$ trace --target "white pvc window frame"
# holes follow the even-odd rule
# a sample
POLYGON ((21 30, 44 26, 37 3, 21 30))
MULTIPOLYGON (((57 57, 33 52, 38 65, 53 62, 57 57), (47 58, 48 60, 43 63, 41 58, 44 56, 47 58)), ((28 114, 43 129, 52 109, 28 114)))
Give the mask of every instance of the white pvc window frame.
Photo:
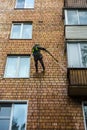
POLYGON ((7 56, 6 64, 5 69, 4 78, 29 78, 30 76, 30 56, 24 56, 26 55, 22 56, 21 55, 19 56, 13 55, 15 56, 7 56), (8 76, 7 75, 7 66, 9 66, 8 59, 9 57, 12 58, 16 57, 17 59, 16 64, 17 64, 16 68, 16 72, 15 76, 10 77, 8 76), (20 67, 20 61, 21 57, 24 58, 26 58, 27 57, 29 61, 28 68, 28 72, 26 77, 21 77, 23 76, 19 77, 19 75, 20 71, 19 73, 20 67))
MULTIPOLYGON (((77 25, 78 25, 82 24, 80 22, 79 14, 79 10, 75 10, 69 9, 71 10, 65 10, 65 25, 75 25, 77 24, 69 24, 68 19, 68 13, 66 12, 71 11, 76 11, 77 18, 78 24, 77 25)), ((82 10, 83 11, 84 11, 86 10, 82 10)), ((86 11, 87 12, 87 9, 86 11)), ((80 10, 80 11, 81 11, 81 10, 80 10)))
MULTIPOLYGON (((4 100, 0 100, 0 104, 4 104, 2 103, 7 104, 9 104, 10 102, 11 106, 11 114, 9 118, 10 120, 9 126, 9 130, 11 130, 12 126, 12 122, 13 114, 13 110, 14 104, 26 104, 27 106, 26 116, 25 119, 26 119, 25 122, 25 130, 26 130, 27 126, 27 122, 28 108, 28 100, 16 100, 18 101, 12 100, 8 100, 10 101, 4 100)), ((1 117, 0 119, 2 119, 1 117)), ((5 117, 5 119, 6 119, 6 118, 5 117)), ((5 124, 4 123, 4 125, 5 125, 5 124)))
MULTIPOLYGON (((24 0, 24 7, 17 7, 18 0, 16 0, 16 3, 15 8, 18 9, 30 9, 34 8, 34 6, 35 0, 33 0, 33 4, 31 8, 31 6, 27 7, 27 1, 26 3, 27 0, 24 0)), ((32 0, 29 0, 30 1, 32 0)))
POLYGON ((11 32, 10 39, 32 39, 32 22, 26 22, 28 23, 25 22, 23 23, 13 23, 12 25, 11 32), (27 37, 23 38, 22 35, 24 30, 23 29, 24 24, 29 25, 30 25, 30 31, 29 38, 25 38, 27 37), (14 37, 12 36, 14 32, 13 33, 13 29, 14 25, 20 25, 21 26, 20 31, 20 33, 18 37, 14 37))

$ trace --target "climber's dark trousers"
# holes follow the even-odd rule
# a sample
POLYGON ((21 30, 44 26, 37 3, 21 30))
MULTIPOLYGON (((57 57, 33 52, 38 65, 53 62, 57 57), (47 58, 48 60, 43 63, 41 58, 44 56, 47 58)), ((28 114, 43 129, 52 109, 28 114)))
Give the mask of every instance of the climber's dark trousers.
POLYGON ((35 63, 36 72, 38 72, 38 60, 40 62, 44 72, 45 68, 44 63, 42 58, 39 59, 34 59, 35 63))

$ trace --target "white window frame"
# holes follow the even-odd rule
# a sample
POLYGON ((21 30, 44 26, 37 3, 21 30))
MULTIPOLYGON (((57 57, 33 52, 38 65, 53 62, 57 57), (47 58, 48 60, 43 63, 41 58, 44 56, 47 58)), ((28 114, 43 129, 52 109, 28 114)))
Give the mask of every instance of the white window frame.
POLYGON ((32 33, 33 27, 32 26, 32 22, 27 22, 29 23, 24 22, 24 23, 12 23, 11 33, 10 38, 11 39, 27 39, 25 40, 29 39, 32 39, 32 33), (22 38, 23 29, 23 25, 26 24, 30 24, 32 29, 31 30, 31 37, 27 38, 22 38), (14 38, 12 37, 13 31, 14 24, 15 25, 21 25, 20 34, 18 38, 14 38))
MULTIPOLYGON (((27 106, 26 116, 25 119, 26 117, 25 124, 25 130, 26 130, 27 126, 27 122, 28 108, 28 102, 29 104, 28 100, 16 100, 18 101, 14 100, 8 100, 10 101, 6 100, 0 100, 0 104, 4 104, 2 103, 7 104, 11 103, 11 112, 10 119, 9 130, 11 130, 12 124, 13 110, 14 104, 26 104, 27 106)), ((5 119, 6 119, 6 118, 5 117, 5 119)))
MULTIPOLYGON (((79 11, 80 10, 75 10, 69 9, 71 10, 65 10, 65 25, 74 25, 76 24, 69 24, 68 21, 68 13, 66 12, 71 11, 76 11, 77 15, 78 24, 77 25, 83 25, 81 24, 80 24, 79 11)), ((85 10, 81 10, 84 11, 85 11, 85 10)), ((86 11, 87 11, 87 10, 86 10, 86 11)))
MULTIPOLYGON (((71 42, 73 43, 67 42, 67 59, 68 63, 67 62, 68 66, 68 67, 72 68, 76 68, 72 66, 69 66, 69 61, 68 57, 69 58, 68 54, 69 56, 68 51, 68 45, 71 44, 77 44, 79 54, 79 58, 80 64, 79 68, 84 68, 82 62, 81 47, 79 46, 82 44, 87 44, 84 42, 85 43, 81 42, 83 43, 77 42, 71 42)), ((86 66, 86 68, 87 68, 87 67, 86 66)))
POLYGON ((23 55, 15 56, 17 55, 10 55, 12 56, 7 56, 6 64, 5 69, 4 78, 28 78, 30 77, 30 61, 29 63, 28 74, 28 76, 24 77, 20 76, 22 77, 19 77, 19 76, 20 71, 19 73, 20 68, 19 70, 20 66, 20 61, 21 57, 26 57, 24 58, 29 57, 29 61, 31 60, 30 57, 31 56, 25 55, 21 56, 23 55), (17 64, 17 68, 16 66, 17 69, 16 70, 16 76, 14 77, 10 77, 6 76, 8 63, 8 57, 17 57, 17 62, 16 60, 17 64))
MULTIPOLYGON (((29 9, 30 8, 30 9, 34 8, 34 6, 33 4, 33 7, 27 7, 25 6, 27 5, 26 0, 25 0, 24 5, 24 7, 23 8, 19 7, 21 8, 17 8, 17 6, 18 0, 16 0, 15 8, 18 9, 29 9)), ((34 1, 35 4, 35 0, 34 1)))

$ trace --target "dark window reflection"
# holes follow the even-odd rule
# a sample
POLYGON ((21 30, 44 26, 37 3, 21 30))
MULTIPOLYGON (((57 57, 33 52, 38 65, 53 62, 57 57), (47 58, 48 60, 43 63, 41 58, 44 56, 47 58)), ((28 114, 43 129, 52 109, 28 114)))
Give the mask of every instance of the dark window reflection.
POLYGON ((0 116, 6 116, 4 117, 9 116, 10 116, 11 112, 11 105, 9 104, 0 104, 0 116))
POLYGON ((87 104, 84 104, 84 111, 85 117, 86 129, 87 127, 87 104))
POLYGON ((25 130, 26 117, 27 111, 27 105, 25 104, 14 104, 13 111, 13 115, 12 126, 12 130, 25 130))
POLYGON ((3 119, 2 121, 0 118, 0 130, 9 130, 10 120, 3 119))
POLYGON ((81 49, 82 61, 83 67, 87 67, 87 45, 85 44, 81 44, 81 49))

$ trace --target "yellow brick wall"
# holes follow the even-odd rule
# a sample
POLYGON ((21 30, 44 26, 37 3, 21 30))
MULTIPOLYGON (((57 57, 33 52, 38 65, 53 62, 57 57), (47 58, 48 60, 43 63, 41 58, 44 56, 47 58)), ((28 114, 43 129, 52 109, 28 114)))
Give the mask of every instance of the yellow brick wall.
MULTIPOLYGON (((38 130, 73 130, 84 130, 83 116, 81 100, 73 99, 69 97, 68 98, 67 90, 68 86, 67 75, 67 67, 66 54, 64 51, 65 47, 64 38, 64 21, 62 18, 62 10, 64 1, 62 0, 35 0, 35 7, 34 9, 30 9, 20 10, 14 9, 15 5, 15 0, 1 0, 0 3, 0 100, 29 100, 28 109, 27 130, 37 129, 38 130), (30 78, 25 79, 17 78, 13 79, 9 78, 8 79, 3 77, 6 61, 7 54, 31 54, 31 50, 35 42, 40 44, 51 52, 59 62, 60 63, 56 63, 52 57, 46 53, 42 52, 46 70, 45 74, 43 76, 40 72, 37 76, 35 73, 35 70, 33 58, 31 58, 31 63, 30 78), (10 39, 10 35, 12 23, 14 21, 32 21, 33 23, 33 38, 30 40, 12 40, 10 39)), ((39 71, 41 71, 41 67, 39 63, 39 71)))

